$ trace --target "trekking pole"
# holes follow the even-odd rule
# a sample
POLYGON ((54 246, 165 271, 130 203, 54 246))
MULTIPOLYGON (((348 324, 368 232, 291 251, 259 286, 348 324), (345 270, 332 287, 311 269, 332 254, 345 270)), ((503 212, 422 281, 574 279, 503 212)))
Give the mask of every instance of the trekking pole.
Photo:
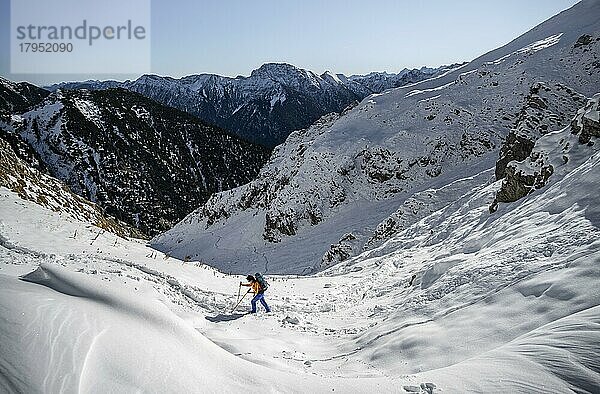
POLYGON ((246 295, 250 293, 251 289, 250 289, 245 293, 244 293, 240 300, 237 303, 232 310, 231 313, 234 313, 235 310, 240 304, 245 297, 246 295))
POLYGON ((236 296, 236 303, 239 300, 240 296, 241 289, 242 285, 242 282, 239 283, 237 298, 236 296))

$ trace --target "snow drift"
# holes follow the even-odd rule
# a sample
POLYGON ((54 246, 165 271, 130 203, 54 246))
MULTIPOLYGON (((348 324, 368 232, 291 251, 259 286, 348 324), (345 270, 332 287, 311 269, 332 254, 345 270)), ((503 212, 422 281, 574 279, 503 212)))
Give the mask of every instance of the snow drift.
POLYGON ((600 210, 595 197, 600 181, 600 148, 594 135, 584 144, 579 139, 586 129, 581 119, 594 129, 600 94, 581 109, 574 124, 584 126, 573 133, 572 125, 539 138, 530 156, 556 165, 545 184, 513 203, 500 203, 492 215, 488 211, 503 181, 489 182, 484 175, 481 183, 452 202, 414 222, 382 244, 311 277, 270 276, 268 299, 274 313, 251 316, 230 313, 240 276, 225 275, 203 265, 187 263, 157 253, 140 242, 124 240, 110 233, 99 234, 93 227, 22 200, 4 188, 0 196, 1 229, 0 258, 0 329, 3 353, 0 358, 0 387, 6 392, 67 391, 229 392, 251 389, 278 392, 399 392, 433 393, 438 392, 597 392, 599 379, 600 291, 596 283, 600 275, 600 210))

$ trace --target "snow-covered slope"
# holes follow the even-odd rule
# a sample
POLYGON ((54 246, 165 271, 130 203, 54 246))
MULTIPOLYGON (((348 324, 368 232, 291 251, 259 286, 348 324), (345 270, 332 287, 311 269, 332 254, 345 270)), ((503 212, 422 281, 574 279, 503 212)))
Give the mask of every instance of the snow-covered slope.
MULTIPOLYGON (((411 198, 422 200, 428 189, 441 189, 455 180, 467 188, 473 185, 469 180, 484 170, 495 166, 501 146, 509 132, 537 113, 534 106, 539 104, 532 98, 541 83, 553 92, 544 96, 547 111, 538 117, 552 116, 546 127, 565 127, 586 98, 596 93, 600 84, 600 0, 585 0, 542 24, 510 43, 440 77, 370 96, 343 116, 327 115, 308 129, 295 132, 277 148, 257 179, 246 186, 215 195, 205 204, 172 229, 154 240, 156 247, 175 256, 201 260, 228 271, 242 272, 259 268, 271 272, 305 273, 325 267, 384 240, 376 229, 403 205, 410 205, 411 198)), ((457 187, 455 193, 441 194, 436 205, 452 202, 457 193, 470 190, 457 187)), ((545 133, 543 129, 530 134, 536 138, 545 133)), ((414 214, 418 219, 426 208, 414 214)), ((539 120, 526 126, 535 127, 539 120)))
MULTIPOLYGON (((596 119, 574 133, 571 127, 550 133, 537 141, 530 157, 554 165, 554 170, 544 185, 516 203, 502 204, 492 216, 487 209, 502 181, 472 190, 453 203, 415 223, 379 247, 325 272, 323 276, 353 272, 359 276, 372 270, 375 274, 356 286, 366 288, 368 282, 379 283, 402 278, 395 286, 376 289, 380 307, 373 313, 389 316, 375 332, 384 332, 383 337, 370 333, 360 337, 356 344, 369 344, 365 359, 384 359, 387 368, 407 373, 441 367, 446 379, 453 380, 464 366, 475 372, 499 367, 499 372, 492 372, 490 380, 511 370, 511 383, 518 392, 526 391, 529 383, 533 392, 596 391, 600 388, 597 361, 599 353, 597 316, 600 293, 595 285, 583 290, 600 276, 600 208, 596 196, 600 181, 598 170, 600 163, 598 108, 599 93, 579 113, 575 123, 582 125, 582 119, 596 119), (402 354, 394 366, 389 364, 392 354, 402 354), (562 388, 550 387, 556 379, 563 379, 562 388), (393 299, 402 299, 402 308, 395 310, 393 299), (537 379, 536 374, 549 372, 553 376, 537 379), (438 355, 430 358, 418 350, 427 348, 427 353, 438 355), (404 280, 413 284, 398 290, 404 280), (456 346, 467 352, 448 351, 456 346), (398 320, 411 321, 399 327, 398 320), (587 142, 579 138, 591 134, 587 142), (486 352, 473 357, 473 352, 486 352), (589 350, 589 356, 579 357, 589 350)), ((500 383, 489 386, 472 378, 472 372, 466 376, 459 373, 466 387, 493 392, 505 390, 500 383)), ((522 166, 532 167, 527 160, 522 166)))
POLYGON ((8 122, 0 122, 0 126, 6 134, 24 141, 34 150, 51 175, 66 183, 74 192, 99 205, 110 214, 150 235, 166 230, 207 199, 213 193, 243 184, 253 179, 270 154, 265 148, 240 139, 219 128, 206 124, 183 112, 157 103, 141 95, 120 88, 99 91, 76 90, 54 92, 35 107, 20 115, 10 116, 8 122))
POLYGON ((39 392, 126 392, 139 391, 168 393, 185 392, 236 392, 267 387, 276 392, 302 392, 306 386, 321 392, 332 391, 351 392, 355 386, 364 391, 376 389, 393 390, 392 383, 381 377, 362 382, 356 379, 323 378, 308 374, 293 374, 246 361, 217 345, 198 332, 189 312, 198 313, 198 307, 229 310, 233 296, 224 293, 237 285, 238 277, 226 277, 210 268, 188 265, 157 253, 137 241, 129 241, 109 233, 99 233, 92 227, 21 199, 6 189, 0 188, 1 239, 0 248, 0 326, 2 351, 0 355, 0 391, 8 393, 39 392))
POLYGON ((323 115, 332 112, 339 112, 370 94, 416 82, 442 74, 458 65, 443 66, 439 68, 406 69, 397 74, 381 72, 372 73, 364 76, 354 75, 349 77, 329 72, 319 75, 314 72, 283 63, 267 63, 252 72, 250 76, 233 78, 210 74, 191 75, 178 79, 153 75, 145 75, 134 81, 119 82, 103 81, 68 82, 50 86, 49 90, 64 89, 103 89, 119 87, 140 93, 159 102, 182 110, 233 132, 246 139, 272 147, 284 141, 291 132, 308 126, 323 115))
MULTIPOLYGON (((19 198, 16 194, 0 187, 0 346, 0 390, 4 392, 72 391, 85 392, 233 392, 251 390, 282 392, 398 392, 427 394, 465 392, 556 393, 568 392, 595 393, 599 390, 600 328, 600 205, 596 199, 600 176, 600 145, 598 141, 598 95, 579 112, 574 135, 570 127, 541 136, 532 151, 532 157, 545 156, 556 168, 543 187, 513 203, 502 203, 491 216, 488 209, 503 181, 488 183, 493 167, 467 181, 461 197, 401 230, 382 244, 311 277, 267 276, 271 284, 266 294, 273 313, 252 315, 231 312, 241 276, 226 275, 199 263, 186 263, 151 249, 139 241, 123 239, 19 198)), ((456 195, 460 183, 447 185, 447 193, 456 195)))
POLYGON ((60 212, 74 219, 87 222, 104 230, 123 236, 142 236, 139 232, 108 216, 95 205, 70 191, 67 186, 56 179, 32 167, 18 156, 10 145, 4 138, 0 138, 0 187, 4 187, 14 192, 23 199, 32 201, 55 212, 60 212))

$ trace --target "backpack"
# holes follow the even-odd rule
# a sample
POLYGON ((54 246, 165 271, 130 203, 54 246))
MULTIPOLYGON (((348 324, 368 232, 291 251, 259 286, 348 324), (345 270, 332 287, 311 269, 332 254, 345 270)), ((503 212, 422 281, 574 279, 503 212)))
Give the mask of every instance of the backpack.
POLYGON ((256 273, 255 276, 255 278, 260 285, 261 287, 261 291, 266 291, 269 285, 265 279, 260 273, 256 273))

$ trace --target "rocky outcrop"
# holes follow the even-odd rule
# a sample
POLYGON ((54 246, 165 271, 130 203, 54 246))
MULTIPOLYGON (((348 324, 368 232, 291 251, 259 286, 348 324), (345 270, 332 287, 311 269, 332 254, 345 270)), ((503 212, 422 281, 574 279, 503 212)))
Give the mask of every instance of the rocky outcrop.
POLYGON ((584 46, 586 46, 590 44, 594 41, 594 39, 591 35, 587 34, 583 34, 585 35, 580 36, 574 45, 574 48, 578 48, 584 46))
POLYGON ((572 133, 578 135, 578 141, 582 144, 590 144, 593 137, 600 137, 600 129, 598 101, 590 100, 584 109, 583 108, 571 124, 571 129, 572 133))
POLYGON ((546 183, 554 171, 553 165, 542 165, 539 170, 532 173, 527 173, 517 166, 513 165, 507 167, 503 184, 501 188, 497 193, 495 201, 496 203, 503 203, 514 202, 538 189, 542 188, 546 183))
POLYGON ((314 267, 314 271, 320 271, 337 264, 338 263, 344 261, 353 256, 360 251, 360 242, 357 242, 357 237, 351 233, 345 233, 340 239, 338 243, 332 244, 322 257, 321 262, 318 266, 314 267))
POLYGON ((585 101, 585 97, 566 86, 556 83, 552 84, 539 82, 532 86, 523 106, 517 117, 514 127, 508 135, 500 150, 500 157, 496 164, 496 179, 503 179, 506 175, 506 168, 509 162, 525 160, 531 153, 537 139, 551 131, 559 130, 567 126, 577 110, 585 101))
POLYGON ((266 218, 263 233, 263 237, 266 241, 273 242, 278 242, 281 240, 281 236, 292 236, 296 234, 297 228, 297 213, 291 208, 283 211, 275 210, 276 211, 270 210, 266 212, 266 218))
POLYGON ((507 165, 504 179, 494 201, 490 207, 490 212, 494 212, 498 209, 499 203, 507 203, 516 201, 545 186, 557 169, 570 163, 571 157, 575 156, 580 160, 584 159, 593 153, 597 147, 586 152, 585 149, 596 145, 595 139, 600 136, 599 106, 600 94, 596 94, 584 107, 579 110, 570 125, 559 132, 553 133, 539 139, 529 156, 524 160, 520 162, 513 161, 507 165))

